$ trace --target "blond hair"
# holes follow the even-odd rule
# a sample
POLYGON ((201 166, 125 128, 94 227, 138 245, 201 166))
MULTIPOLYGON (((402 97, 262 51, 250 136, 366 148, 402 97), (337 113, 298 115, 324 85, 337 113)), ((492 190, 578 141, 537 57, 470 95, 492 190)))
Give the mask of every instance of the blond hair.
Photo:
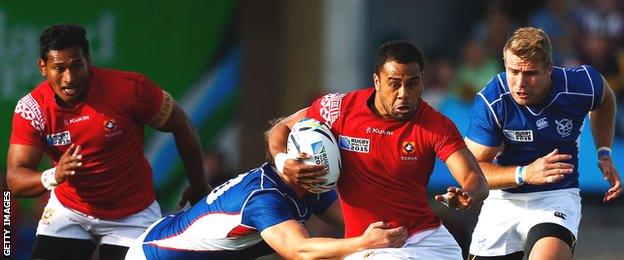
POLYGON ((524 60, 527 60, 535 63, 540 62, 544 65, 550 65, 552 62, 552 48, 550 40, 544 31, 540 29, 532 27, 523 27, 514 31, 511 37, 507 41, 503 50, 503 59, 504 58, 508 49, 513 54, 524 60))

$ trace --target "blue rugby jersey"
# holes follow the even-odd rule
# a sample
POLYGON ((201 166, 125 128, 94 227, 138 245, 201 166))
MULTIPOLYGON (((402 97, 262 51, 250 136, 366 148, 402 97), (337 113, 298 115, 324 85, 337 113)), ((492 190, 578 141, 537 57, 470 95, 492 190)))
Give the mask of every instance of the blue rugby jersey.
POLYGON ((548 93, 542 104, 534 106, 520 106, 513 99, 507 84, 505 72, 496 75, 489 82, 476 96, 471 111, 471 122, 466 137, 474 142, 491 147, 497 147, 502 144, 503 148, 502 153, 496 157, 495 163, 503 166, 516 165, 526 165, 558 148, 560 153, 570 154, 572 159, 566 162, 575 165, 573 174, 567 175, 562 181, 550 184, 537 186, 525 184, 515 188, 505 189, 506 192, 521 193, 579 187, 578 178, 578 161, 580 132, 583 128, 584 119, 589 111, 596 109, 601 104, 603 88, 602 76, 591 66, 584 65, 580 67, 570 68, 553 67, 552 77, 553 87, 548 93))
POLYGON ((206 197, 188 210, 164 218, 149 231, 143 242, 143 251, 148 259, 251 259, 275 252, 261 239, 260 232, 272 226, 291 219, 295 219, 303 224, 314 214, 322 214, 338 197, 334 190, 319 194, 306 194, 303 198, 299 199, 293 189, 286 185, 273 170, 272 166, 266 164, 232 179, 217 187, 206 197))

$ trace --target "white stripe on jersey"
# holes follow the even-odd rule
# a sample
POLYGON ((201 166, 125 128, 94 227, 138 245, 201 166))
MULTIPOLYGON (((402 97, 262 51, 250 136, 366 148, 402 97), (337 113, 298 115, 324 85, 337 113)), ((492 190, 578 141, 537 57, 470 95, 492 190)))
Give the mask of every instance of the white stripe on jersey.
MULTIPOLYGON (((495 121, 499 128, 502 128, 500 123, 499 122, 498 118, 495 112, 492 107, 492 103, 491 105, 480 91, 478 94, 484 101, 487 105, 495 120, 495 121)), ((497 99, 500 100, 500 99, 501 98, 497 99)))
POLYGON ((178 250, 201 251, 228 250, 236 250, 245 248, 260 242, 262 239, 259 233, 255 232, 255 228, 247 227, 254 232, 249 235, 241 237, 236 237, 236 239, 225 239, 231 230, 241 225, 241 220, 242 214, 229 215, 220 213, 222 214, 209 214, 201 217, 196 220, 183 231, 176 235, 166 238, 153 241, 145 241, 144 243, 164 248, 168 248, 178 250))
POLYGON ((594 108, 594 91, 595 91, 593 82, 590 75, 589 76, 589 72, 586 67, 587 66, 583 66, 585 65, 581 66, 585 71, 591 86, 592 90, 592 98, 591 109, 589 110, 593 110, 594 108))
POLYGON ((560 69, 561 69, 563 73, 564 77, 565 86, 566 92, 570 91, 568 89, 568 82, 567 73, 565 69, 566 68, 560 67, 554 67, 560 69))

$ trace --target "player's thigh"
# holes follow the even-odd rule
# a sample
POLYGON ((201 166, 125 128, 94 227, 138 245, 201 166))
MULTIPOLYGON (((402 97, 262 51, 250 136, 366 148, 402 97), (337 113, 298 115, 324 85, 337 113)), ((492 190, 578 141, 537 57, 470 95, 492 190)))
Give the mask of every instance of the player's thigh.
POLYGON ((94 238, 85 227, 91 225, 93 221, 82 214, 80 214, 62 205, 58 200, 54 194, 54 192, 52 192, 48 201, 45 207, 37 228, 36 234, 44 236, 85 240, 94 240, 94 238))
POLYGON ((104 244, 116 246, 129 247, 134 243, 136 239, 144 233, 148 227, 161 218, 160 208, 157 202, 155 200, 149 207, 139 212, 127 217, 110 220, 101 220, 97 225, 93 227, 93 233, 100 238, 100 244, 104 244))
MULTIPOLYGON (((545 223, 554 223, 568 230, 575 239, 578 235, 578 229, 581 218, 581 199, 578 193, 578 189, 567 189, 544 192, 540 192, 534 195, 534 201, 530 202, 529 206, 532 213, 527 215, 518 229, 528 238, 531 231, 535 232, 536 226, 545 223)), ((568 233, 560 230, 555 226, 544 230, 544 228, 537 229, 541 234, 550 230, 555 233, 568 233)))
POLYGON ((553 223, 541 223, 531 228, 528 234, 525 246, 525 252, 530 257, 538 257, 535 259, 567 259, 571 258, 576 242, 576 238, 572 232, 563 226, 553 223))
POLYGON ((517 229, 527 211, 524 207, 525 203, 522 197, 500 191, 501 190, 490 191, 490 196, 484 201, 479 218, 472 235, 472 240, 470 246, 470 254, 477 256, 503 256, 522 251, 524 243, 522 235, 517 229))
POLYGON ((90 259, 95 248, 95 244, 93 241, 89 240, 66 238, 53 237, 42 235, 37 235, 31 259, 49 259, 53 260, 58 259, 90 259))
POLYGON ((348 256, 346 260, 365 259, 379 259, 379 260, 394 259, 462 259, 461 249, 452 236, 443 225, 433 230, 424 231, 410 236, 403 247, 399 248, 388 248, 370 249, 358 252, 348 256))

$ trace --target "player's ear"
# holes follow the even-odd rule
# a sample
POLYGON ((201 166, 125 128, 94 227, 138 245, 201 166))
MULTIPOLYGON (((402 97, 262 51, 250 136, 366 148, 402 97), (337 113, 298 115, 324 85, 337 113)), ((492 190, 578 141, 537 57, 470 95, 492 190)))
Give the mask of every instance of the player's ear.
POLYGON ((550 77, 552 75, 553 67, 553 63, 554 62, 550 61, 547 66, 546 69, 547 76, 550 77))
POLYGON ((373 73, 373 80, 375 88, 376 91, 380 91, 380 87, 381 87, 380 83, 380 79, 378 75, 376 74, 378 73, 373 73))
POLYGON ((45 77, 46 75, 46 61, 42 60, 44 59, 39 58, 37 63, 41 76, 45 77))

